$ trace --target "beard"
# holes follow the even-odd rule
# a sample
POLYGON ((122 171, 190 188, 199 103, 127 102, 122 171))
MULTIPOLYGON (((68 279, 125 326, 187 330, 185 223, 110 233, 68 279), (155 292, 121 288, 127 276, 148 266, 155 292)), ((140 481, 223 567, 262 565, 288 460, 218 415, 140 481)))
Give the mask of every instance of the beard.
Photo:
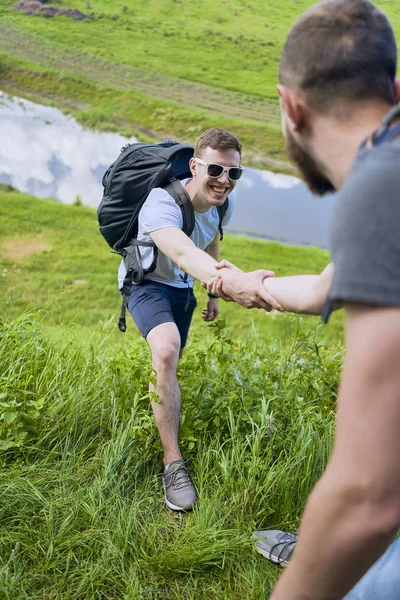
POLYGON ((307 152, 298 145, 290 131, 287 131, 285 141, 287 153, 291 161, 296 165, 299 170, 303 180, 312 193, 319 196, 323 196, 336 191, 330 180, 325 177, 318 166, 317 161, 307 152))

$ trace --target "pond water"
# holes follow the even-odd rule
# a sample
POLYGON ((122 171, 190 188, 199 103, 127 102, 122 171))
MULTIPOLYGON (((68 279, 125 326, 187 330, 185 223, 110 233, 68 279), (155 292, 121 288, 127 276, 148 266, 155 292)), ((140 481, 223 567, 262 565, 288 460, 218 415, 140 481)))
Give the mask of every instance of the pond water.
MULTIPOLYGON (((0 183, 8 183, 18 190, 43 198, 52 197, 64 203, 72 203, 78 195, 83 203, 96 208, 102 197, 101 178, 108 166, 117 156, 122 146, 128 142, 135 142, 135 138, 127 139, 117 134, 96 132, 83 128, 72 118, 51 107, 39 105, 20 98, 12 97, 0 91, 0 183)), ((237 186, 237 203, 234 216, 226 231, 294 243, 328 247, 328 233, 330 217, 334 203, 334 196, 322 199, 313 197, 303 183, 294 177, 251 168, 247 168, 237 186)))

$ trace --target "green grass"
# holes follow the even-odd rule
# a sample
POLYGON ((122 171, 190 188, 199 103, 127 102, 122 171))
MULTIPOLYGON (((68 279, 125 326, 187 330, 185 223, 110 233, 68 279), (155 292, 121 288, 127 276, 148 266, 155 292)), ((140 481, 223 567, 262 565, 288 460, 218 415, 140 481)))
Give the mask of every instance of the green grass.
MULTIPOLYGON (((178 369, 183 401, 180 437, 185 457, 189 460, 199 494, 199 504, 191 515, 170 514, 164 506, 161 490, 161 448, 149 405, 150 362, 147 347, 132 322, 125 336, 116 331, 116 313, 121 305, 115 277, 119 258, 111 253, 98 232, 94 209, 65 205, 52 200, 40 200, 0 186, 0 462, 0 598, 10 600, 158 600, 164 598, 180 600, 257 600, 268 595, 280 571, 256 554, 250 536, 255 527, 296 529, 308 494, 326 464, 331 448, 338 377, 343 353, 341 316, 337 315, 325 329, 317 319, 264 313, 222 303, 222 320, 208 326, 201 321, 198 309, 189 343, 178 369)), ((245 269, 265 266, 283 273, 319 272, 328 260, 327 252, 226 235, 222 254, 245 269)), ((197 289, 201 305, 206 299, 203 289, 197 289)))
MULTIPOLYGON (((71 112, 82 124, 101 130, 116 131, 148 142, 171 136, 192 143, 207 127, 218 126, 231 130, 239 136, 244 146, 243 160, 248 165, 282 172, 295 173, 294 168, 288 163, 280 130, 280 119, 276 87, 279 57, 287 33, 297 15, 313 3, 307 0, 291 0, 284 3, 273 0, 226 0, 220 3, 209 0, 200 3, 189 0, 138 0, 134 3, 121 0, 111 3, 104 0, 58 0, 55 6, 77 8, 90 15, 92 19, 79 22, 66 17, 43 18, 23 15, 12 9, 14 1, 6 0, 0 4, 0 73, 3 88, 39 102, 49 102, 71 112)), ((395 0, 376 2, 388 14, 396 31, 400 30, 400 11, 395 0)))
MULTIPOLYGON (((49 44, 49 49, 58 45, 74 49, 83 49, 88 55, 128 65, 154 73, 162 73, 178 78, 206 83, 221 89, 229 89, 276 100, 276 86, 277 68, 281 50, 289 29, 299 14, 314 3, 309 0, 289 0, 283 3, 276 0, 227 0, 219 3, 212 0, 197 2, 186 0, 137 0, 133 3, 126 0, 116 0, 111 3, 106 0, 60 0, 56 6, 73 7, 92 16, 92 20, 79 22, 63 17, 48 19, 28 17, 8 10, 14 3, 10 0, 3 3, 2 15, 9 21, 17 24, 44 44, 49 44)), ((389 16, 396 31, 400 25, 400 11, 396 0, 386 0, 376 2, 389 16)))
MULTIPOLYGON (((0 4, 0 72, 3 88, 41 102, 50 102, 72 112, 82 124, 92 127, 136 136, 143 140, 156 140, 168 136, 192 143, 207 127, 220 126, 235 132, 243 143, 245 164, 286 172, 295 172, 287 160, 280 130, 280 120, 276 87, 279 57, 287 33, 296 16, 313 3, 307 0, 289 0, 283 3, 276 0, 227 0, 223 2, 182 0, 138 0, 134 3, 120 0, 111 3, 104 0, 58 0, 56 6, 77 8, 90 15, 92 19, 79 22, 66 17, 45 18, 23 15, 12 9, 14 1, 6 0, 0 4)), ((376 2, 388 14, 396 31, 400 29, 400 11, 395 0, 376 2)))
POLYGON ((280 571, 255 554, 250 536, 255 527, 296 528, 305 499, 327 461, 331 445, 334 406, 341 353, 331 353, 322 346, 316 346, 312 336, 298 324, 288 333, 284 346, 267 344, 257 335, 237 348, 231 338, 216 327, 211 337, 190 345, 179 369, 183 399, 181 442, 192 469, 200 500, 192 515, 171 514, 165 509, 160 488, 161 456, 157 433, 149 412, 147 354, 142 343, 131 344, 119 349, 104 336, 83 342, 79 331, 63 328, 55 334, 44 333, 42 324, 26 315, 13 321, 0 320, 0 444, 2 448, 0 486, 0 597, 10 599, 84 600, 110 599, 255 599, 266 597, 280 571))
POLYGON ((12 6, 13 2, 5 2, 2 12, 4 16, 47 44, 65 45, 75 49, 83 47, 88 54, 157 73, 164 73, 179 78, 202 82, 223 88, 275 98, 276 68, 282 44, 288 28, 298 14, 311 3, 307 1, 281 3, 256 0, 244 3, 237 0, 221 3, 205 0, 201 3, 186 1, 165 0, 161 3, 156 0, 135 0, 134 5, 124 0, 111 3, 103 0, 73 1, 62 0, 57 6, 72 6, 92 15, 92 20, 79 22, 63 17, 48 19, 35 18, 8 12, 7 7, 12 6))

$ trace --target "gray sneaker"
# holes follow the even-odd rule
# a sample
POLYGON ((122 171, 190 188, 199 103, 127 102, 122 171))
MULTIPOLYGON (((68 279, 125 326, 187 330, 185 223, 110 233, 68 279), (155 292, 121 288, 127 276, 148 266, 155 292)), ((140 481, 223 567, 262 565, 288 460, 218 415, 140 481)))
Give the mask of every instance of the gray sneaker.
POLYGON ((180 511, 188 510, 192 509, 195 504, 197 499, 196 492, 190 477, 188 469, 183 459, 178 459, 168 464, 168 470, 164 469, 163 476, 163 485, 165 496, 165 501, 168 507, 173 510, 180 511))
POLYGON ((256 548, 259 553, 275 564, 285 566, 288 564, 295 547, 297 540, 297 534, 284 532, 277 530, 262 530, 254 532, 253 537, 256 541, 256 548))

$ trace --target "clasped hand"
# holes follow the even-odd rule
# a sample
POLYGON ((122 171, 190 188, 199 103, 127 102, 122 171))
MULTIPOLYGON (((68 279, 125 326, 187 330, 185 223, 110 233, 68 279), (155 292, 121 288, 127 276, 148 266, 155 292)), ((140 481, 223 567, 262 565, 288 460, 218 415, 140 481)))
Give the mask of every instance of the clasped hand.
POLYGON ((233 301, 246 308, 261 308, 269 312, 273 309, 283 312, 283 308, 267 290, 263 284, 264 280, 269 277, 275 277, 275 272, 262 269, 246 273, 239 269, 229 261, 223 260, 215 267, 220 271, 217 275, 209 281, 206 287, 208 292, 219 297, 228 302, 233 301))

